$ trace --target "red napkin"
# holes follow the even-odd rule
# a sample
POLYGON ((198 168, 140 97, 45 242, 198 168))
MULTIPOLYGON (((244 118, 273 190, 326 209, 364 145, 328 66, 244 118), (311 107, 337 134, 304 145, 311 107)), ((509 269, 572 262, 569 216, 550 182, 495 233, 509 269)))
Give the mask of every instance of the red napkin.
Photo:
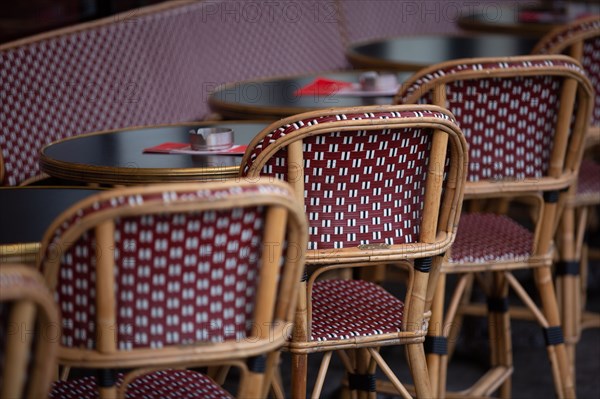
POLYGON ((166 142, 153 147, 146 148, 143 152, 146 153, 171 153, 172 150, 176 150, 183 149, 190 146, 189 145, 189 144, 182 143, 166 142))
POLYGON ((335 93, 341 89, 352 86, 352 83, 348 82, 335 80, 319 77, 317 77, 314 81, 303 87, 295 91, 293 94, 299 96, 304 95, 327 96, 335 93))
POLYGON ((246 145, 235 145, 228 149, 215 151, 198 151, 191 149, 190 144, 182 143, 167 142, 143 150, 144 153, 180 154, 193 154, 225 155, 229 154, 233 155, 238 154, 244 154, 247 147, 246 145))
POLYGON ((555 11, 547 11, 525 10, 521 10, 518 14, 518 18, 519 22, 523 22, 548 23, 550 24, 563 23, 567 21, 567 17, 564 13, 562 14, 555 11))

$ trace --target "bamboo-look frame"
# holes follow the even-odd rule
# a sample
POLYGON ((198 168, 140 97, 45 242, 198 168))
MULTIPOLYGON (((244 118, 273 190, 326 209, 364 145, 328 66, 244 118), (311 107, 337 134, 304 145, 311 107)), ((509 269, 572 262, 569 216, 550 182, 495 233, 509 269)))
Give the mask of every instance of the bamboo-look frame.
MULTIPOLYGON (((440 118, 420 117, 409 118, 404 117, 397 119, 374 119, 335 121, 304 127, 279 139, 277 143, 269 146, 255 159, 248 173, 249 178, 259 176, 265 163, 283 147, 288 146, 288 164, 291 169, 290 174, 297 171, 297 165, 303 165, 302 138, 337 131, 346 131, 417 127, 433 129, 438 138, 434 139, 440 141, 438 159, 430 163, 428 173, 432 178, 427 180, 426 196, 430 195, 426 200, 428 204, 423 211, 426 228, 419 243, 395 245, 385 249, 368 250, 356 248, 349 248, 333 250, 307 250, 307 263, 323 266, 315 271, 308 282, 309 290, 318 275, 333 269, 364 266, 366 261, 369 266, 377 263, 438 255, 446 251, 453 240, 460 208, 459 203, 462 198, 462 181, 467 161, 463 158, 466 150, 464 139, 453 123, 440 118), (443 170, 438 164, 446 157, 446 137, 451 138, 451 164, 448 177, 447 194, 442 202, 440 222, 438 224, 438 210, 431 206, 440 202, 440 193, 434 191, 433 181, 437 178, 440 190, 443 170)), ((274 123, 263 130, 250 144, 242 162, 242 168, 247 163, 252 148, 276 128, 301 119, 308 119, 324 115, 353 113, 431 110, 451 115, 441 108, 421 105, 412 107, 394 106, 339 108, 328 110, 310 112, 290 117, 274 123)), ((300 178, 295 178, 292 183, 299 200, 304 201, 304 181, 300 178)), ((351 345, 348 340, 337 341, 333 340, 319 344, 326 346, 351 345)), ((412 330, 405 335, 410 338, 421 335, 421 331, 412 330)), ((310 299, 307 297, 307 314, 310 320, 310 299)), ((429 305, 433 290, 429 287, 427 296, 429 305)), ((390 338, 395 344, 399 337, 395 334, 390 338)))
MULTIPOLYGON (((423 211, 425 228, 418 243, 395 245, 385 249, 368 250, 356 248, 350 248, 331 250, 307 250, 307 263, 322 266, 312 274, 307 287, 307 292, 311 292, 312 285, 320 274, 333 269, 368 266, 419 257, 435 256, 445 252, 454 238, 462 193, 462 180, 466 166, 464 139, 453 123, 439 118, 423 117, 383 119, 350 120, 327 122, 305 127, 278 139, 277 143, 269 146, 255 159, 248 173, 249 178, 259 176, 265 163, 283 147, 288 147, 289 175, 298 171, 298 165, 303 165, 302 138, 338 131, 370 130, 415 127, 430 128, 435 131, 434 135, 439 154, 429 166, 426 193, 426 205, 423 211), (439 162, 446 157, 446 137, 452 138, 451 151, 451 160, 446 197, 442 204, 442 216, 438 227, 438 210, 433 205, 440 202, 441 178, 444 169, 439 167, 439 162), (432 183, 436 178, 439 184, 437 188, 432 183)), ((408 315, 406 324, 412 327, 409 331, 372 337, 357 337, 353 339, 330 340, 318 343, 320 348, 330 348, 353 347, 359 342, 380 342, 389 340, 389 344, 396 344, 406 339, 412 342, 416 338, 424 336, 422 315, 428 310, 423 304, 423 309, 411 313, 408 299, 406 309, 408 315)), ((325 115, 370 112, 386 112, 416 110, 430 110, 451 115, 441 108, 426 106, 401 107, 383 106, 371 107, 336 108, 331 110, 315 111, 293 116, 274 123, 263 130, 248 146, 249 151, 267 135, 280 126, 302 119, 308 119, 325 115)), ((290 345, 291 350, 310 350, 315 346, 306 338, 311 335, 308 329, 303 335, 303 340, 299 336, 290 345)), ((302 178, 295 178, 292 183, 299 200, 304 201, 304 183, 302 178)), ((423 296, 427 298, 427 307, 431 302, 434 288, 426 287, 423 296)), ((311 320, 312 309, 310 295, 308 295, 306 312, 307 320, 311 320)), ((410 278, 408 298, 412 298, 414 279, 410 278)), ((251 154, 248 150, 241 163, 243 168, 251 154)))
MULTIPOLYGON (((576 180, 584 146, 586 126, 590 118, 594 101, 592 84, 581 74, 563 66, 531 67, 520 67, 486 70, 466 69, 443 75, 437 75, 421 85, 418 90, 403 98, 402 91, 396 96, 395 101, 403 99, 405 103, 415 102, 429 92, 433 90, 433 104, 446 105, 445 98, 441 98, 434 92, 441 89, 445 92, 445 85, 453 81, 499 77, 552 75, 564 78, 560 96, 560 109, 556 126, 555 142, 550 160, 548 176, 533 181, 501 183, 486 181, 466 182, 465 196, 469 198, 495 198, 499 197, 532 196, 540 201, 539 214, 535 228, 532 255, 525 260, 485 264, 474 263, 460 264, 443 264, 441 273, 471 273, 483 271, 499 271, 496 281, 496 295, 502 295, 508 292, 508 287, 512 287, 535 315, 542 327, 560 326, 553 288, 549 276, 552 259, 552 237, 557 227, 559 213, 566 199, 565 189, 573 186, 576 180), (536 267, 536 276, 544 310, 543 314, 509 271, 513 269, 536 267), (541 201, 539 192, 563 190, 557 203, 541 201), (576 95, 579 100, 579 107, 575 114, 575 121, 571 132, 571 117, 574 113, 573 107, 576 95)), ((497 366, 464 393, 477 396, 490 394, 501 385, 501 397, 510 397, 510 376, 512 372, 512 357, 510 351, 510 338, 506 329, 508 325, 508 315, 492 313, 490 320, 494 325, 489 337, 496 340, 492 346, 492 365, 497 366)), ((501 62, 550 60, 570 62, 580 67, 576 60, 565 56, 528 56, 524 57, 467 59, 452 61, 432 66, 412 76, 404 87, 410 87, 425 76, 460 65, 479 64, 492 64, 501 62)), ((565 369, 566 361, 564 347, 548 346, 549 355, 558 361, 552 363, 556 390, 560 398, 574 395, 573 383, 569 371, 565 369)), ((428 355, 433 391, 443 398, 445 394, 447 355, 428 355)), ((436 315, 432 321, 430 335, 445 336, 440 329, 449 321, 442 320, 443 300, 440 294, 435 303, 436 315)), ((464 287, 453 296, 451 311, 453 316, 464 287)), ((444 288, 440 286, 438 290, 441 295, 444 288)))
MULTIPOLYGON (((97 257, 97 329, 103 339, 98 341, 96 349, 60 348, 60 362, 65 365, 92 368, 125 368, 154 366, 159 367, 191 365, 219 365, 226 361, 241 359, 275 351, 284 344, 292 322, 300 279, 304 264, 304 253, 300 251, 287 256, 286 266, 279 271, 278 254, 265 252, 261 261, 257 303, 253 320, 258 325, 271 327, 258 329, 256 337, 252 335, 242 342, 207 343, 203 342, 187 346, 177 345, 157 349, 143 348, 121 351, 116 348, 116 315, 114 289, 114 263, 111 256, 97 257), (278 283, 281 290, 276 292, 278 283)), ((55 229, 80 209, 97 202, 120 196, 180 191, 185 192, 269 185, 291 192, 287 184, 276 181, 268 183, 262 180, 248 181, 231 181, 218 183, 158 185, 111 190, 86 199, 73 206, 59 216, 46 232, 41 249, 42 258, 51 243, 65 252, 87 230, 94 229, 98 246, 111 254, 113 242, 114 219, 118 217, 223 210, 239 207, 266 206, 266 212, 263 238, 282 244, 286 231, 290 248, 305 248, 307 239, 306 218, 303 209, 291 195, 262 194, 257 192, 228 195, 226 199, 218 198, 202 201, 172 201, 168 204, 152 201, 133 207, 111 208, 93 213, 81 219, 61 235, 58 241, 51 242, 55 229)), ((42 260, 45 277, 50 287, 56 289, 61 257, 57 256, 42 260)), ((262 382, 258 381, 258 386, 250 389, 260 389, 262 382)))
MULTIPOLYGON (((387 345, 407 344, 412 370, 421 369, 416 376, 418 396, 428 397, 431 392, 427 376, 422 344, 425 336, 427 321, 432 314, 429 310, 441 257, 453 240, 462 202, 464 180, 466 176, 466 143, 459 128, 452 122, 453 116, 447 110, 434 106, 392 106, 340 108, 310 112, 283 119, 264 129, 250 144, 242 162, 244 169, 255 145, 274 130, 289 123, 329 115, 430 110, 447 115, 451 120, 429 117, 408 117, 384 119, 347 120, 324 122, 311 126, 305 126, 280 138, 260 152, 248 171, 248 178, 259 176, 265 164, 283 147, 287 147, 288 176, 300 201, 304 201, 304 181, 295 174, 303 168, 303 138, 341 131, 417 128, 431 129, 433 135, 432 146, 426 180, 422 227, 418 243, 393 245, 389 247, 370 250, 349 248, 334 251, 333 256, 331 250, 308 250, 307 263, 319 266, 311 275, 299 300, 294 337, 287 347, 292 353, 306 355, 310 353, 326 351, 312 397, 318 397, 333 350, 359 349, 358 365, 362 371, 371 372, 379 365, 397 392, 406 397, 408 393, 375 348, 387 345), (309 340, 312 315, 312 304, 311 295, 313 284, 322 273, 336 269, 373 266, 429 256, 436 257, 431 275, 409 267, 408 291, 406 295, 405 314, 402 332, 314 342, 309 340), (443 174, 448 145, 451 153, 445 194, 442 200, 443 174)), ((299 369, 299 377, 292 378, 292 390, 294 395, 304 396, 306 367, 304 359, 294 365, 299 369)), ((345 361, 346 367, 351 370, 350 361, 345 361)), ((346 358, 342 350, 340 357, 346 358)))
POLYGON ((0 302, 14 303, 10 310, 9 321, 13 325, 7 330, 6 349, 4 361, 5 365, 1 381, 0 398, 38 398, 47 397, 52 382, 56 375, 58 344, 60 329, 60 320, 59 313, 51 294, 46 287, 42 276, 33 268, 19 264, 8 264, 0 266, 0 277, 15 280, 8 285, 3 284, 0 290, 0 302), (31 358, 31 372, 28 376, 29 353, 35 347, 35 352, 31 358))

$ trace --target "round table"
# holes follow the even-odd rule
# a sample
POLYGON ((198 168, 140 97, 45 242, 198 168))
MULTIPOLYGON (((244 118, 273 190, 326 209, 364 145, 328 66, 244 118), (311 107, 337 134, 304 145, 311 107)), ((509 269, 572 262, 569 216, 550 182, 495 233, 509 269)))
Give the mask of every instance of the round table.
MULTIPOLYGON (((375 96, 370 94, 351 96, 335 94, 325 95, 298 95, 294 93, 298 90, 309 84, 319 77, 358 84, 360 75, 366 71, 348 72, 328 73, 266 79, 243 81, 222 86, 210 95, 209 103, 213 111, 226 118, 237 119, 250 119, 261 118, 276 119, 304 112, 325 108, 391 104, 394 94, 375 96)), ((408 73, 399 73, 396 80, 401 83, 412 74, 408 73)))
POLYGON ((418 35, 387 38, 352 44, 347 50, 346 54, 352 65, 358 68, 373 68, 394 69, 404 71, 416 71, 428 66, 453 59, 483 57, 498 57, 522 55, 526 55, 530 53, 537 41, 535 38, 512 35, 471 35, 467 36, 449 35, 418 35))
POLYGON ((544 7, 536 6, 515 6, 509 7, 491 3, 486 5, 481 10, 468 12, 460 16, 457 21, 458 26, 466 30, 486 32, 521 34, 540 37, 548 32, 573 20, 582 15, 594 12, 594 6, 597 14, 600 5, 597 1, 595 5, 583 1, 575 2, 564 2, 564 9, 553 9, 549 6, 544 7))
POLYGON ((242 123, 234 122, 208 122, 186 123, 151 127, 124 129, 85 134, 58 141, 43 148, 40 155, 40 169, 52 177, 80 182, 113 185, 129 185, 151 183, 216 180, 237 177, 242 155, 203 155, 143 153, 144 149, 168 142, 189 143, 188 133, 192 129, 202 127, 226 127, 234 130, 234 145, 246 145, 269 123, 255 121, 242 123))
POLYGON ((39 252, 40 243, 46 230, 57 216, 76 202, 99 192, 97 189, 61 187, 19 187, 17 188, 0 188, 0 208, 2 212, 0 234, 0 263, 36 263, 39 252))

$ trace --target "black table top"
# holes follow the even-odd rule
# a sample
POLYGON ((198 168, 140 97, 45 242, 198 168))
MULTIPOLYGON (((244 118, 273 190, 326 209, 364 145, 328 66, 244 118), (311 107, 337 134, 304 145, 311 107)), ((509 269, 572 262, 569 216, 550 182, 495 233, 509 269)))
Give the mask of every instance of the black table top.
POLYGON ((232 177, 236 175, 243 155, 203 155, 143 153, 143 149, 167 142, 189 143, 188 132, 195 127, 218 126, 234 129, 234 144, 248 144, 254 136, 267 126, 267 122, 228 123, 214 122, 199 122, 155 127, 126 129, 81 135, 50 144, 41 151, 40 164, 42 171, 52 176, 75 181, 111 184, 132 184, 177 181, 194 181, 212 179, 218 176, 225 177, 232 177))
MULTIPOLYGON (((277 119, 299 113, 325 108, 391 104, 393 95, 377 96, 349 96, 332 94, 323 96, 309 95, 295 95, 295 91, 314 81, 318 77, 354 83, 358 83, 360 75, 365 71, 354 71, 351 72, 326 73, 239 82, 223 86, 212 93, 209 99, 209 103, 214 111, 225 117, 238 119, 267 118, 277 119)), ((404 81, 412 74, 408 73, 398 73, 397 78, 399 83, 404 81)))
POLYGON ((512 6, 502 6, 491 3, 478 11, 468 10, 459 17, 457 22, 460 27, 467 30, 501 33, 506 33, 534 35, 539 37, 564 24, 568 23, 582 15, 600 12, 600 2, 595 1, 575 1, 565 2, 558 8, 552 8, 548 5, 544 6, 525 4, 519 6, 516 1, 512 6))
POLYGON ((530 53, 537 41, 535 38, 512 35, 486 35, 463 36, 441 35, 426 35, 395 37, 353 44, 348 48, 347 55, 351 63, 356 67, 385 68, 394 68, 400 70, 410 70, 415 71, 434 64, 455 59, 481 57, 499 57, 525 55, 530 53))
MULTIPOLYGON (((39 243, 42 239, 45 232, 55 218, 76 202, 101 191, 100 190, 81 188, 52 188, 20 187, 18 188, 0 188, 0 207, 1 211, 0 246, 12 244, 39 243)), ((14 251, 20 251, 17 247, 14 251)))

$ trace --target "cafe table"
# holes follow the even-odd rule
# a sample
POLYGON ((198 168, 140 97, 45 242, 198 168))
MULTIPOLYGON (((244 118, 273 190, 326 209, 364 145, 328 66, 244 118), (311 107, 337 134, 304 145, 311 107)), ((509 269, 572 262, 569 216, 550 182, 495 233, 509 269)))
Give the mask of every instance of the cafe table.
MULTIPOLYGON (((395 90, 342 92, 338 91, 327 93, 300 95, 296 92, 318 79, 326 79, 358 85, 361 75, 367 71, 350 71, 348 72, 334 72, 243 81, 224 85, 218 88, 210 95, 208 100, 212 110, 227 119, 254 119, 258 118, 277 119, 304 112, 333 107, 347 107, 391 104, 395 90)), ((394 73, 399 84, 406 80, 413 73, 394 73)))
POLYGON ((373 40, 351 44, 346 51, 347 57, 352 65, 357 68, 388 69, 403 71, 416 71, 428 66, 453 59, 483 57, 499 57, 523 55, 529 55, 537 42, 537 38, 514 35, 480 34, 476 35, 447 35, 433 34, 428 35, 402 36, 373 40))
POLYGON ((133 185, 140 184, 216 180, 237 177, 243 153, 234 155, 212 154, 178 154, 144 153, 145 149, 167 143, 189 143, 189 131, 205 127, 219 127, 232 129, 234 133, 234 145, 245 145, 269 123, 264 121, 233 122, 194 122, 148 127, 139 127, 98 132, 75 136, 52 143, 42 149, 40 155, 40 168, 42 172, 56 178, 72 181, 110 185, 133 185))
POLYGON ((46 230, 55 218, 76 202, 99 192, 99 189, 67 187, 8 187, 0 189, 0 207, 1 211, 0 224, 0 264, 7 263, 23 263, 34 264, 37 259, 41 241, 46 230))
POLYGON ((577 1, 561 2, 557 5, 534 5, 526 3, 520 5, 516 2, 511 6, 501 5, 490 2, 477 10, 468 10, 460 15, 457 21, 459 27, 466 30, 493 33, 506 33, 536 36, 540 37, 554 29, 572 21, 577 18, 592 13, 600 13, 600 2, 594 1, 577 1))

